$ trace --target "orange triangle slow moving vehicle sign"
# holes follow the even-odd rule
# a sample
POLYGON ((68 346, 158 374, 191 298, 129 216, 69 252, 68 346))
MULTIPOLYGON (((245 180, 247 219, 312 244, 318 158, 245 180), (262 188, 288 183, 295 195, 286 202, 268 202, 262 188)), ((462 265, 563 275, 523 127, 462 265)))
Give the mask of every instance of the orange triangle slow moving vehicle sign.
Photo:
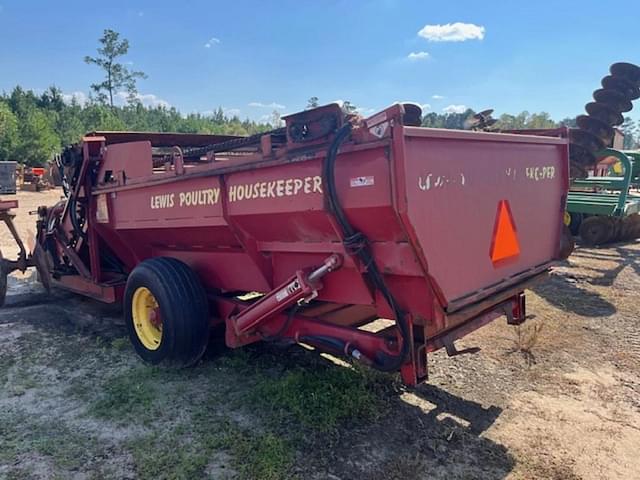
POLYGON ((508 200, 499 200, 498 207, 490 252, 490 256, 493 263, 496 264, 501 262, 518 256, 520 252, 520 248, 516 228, 509 205, 508 200))

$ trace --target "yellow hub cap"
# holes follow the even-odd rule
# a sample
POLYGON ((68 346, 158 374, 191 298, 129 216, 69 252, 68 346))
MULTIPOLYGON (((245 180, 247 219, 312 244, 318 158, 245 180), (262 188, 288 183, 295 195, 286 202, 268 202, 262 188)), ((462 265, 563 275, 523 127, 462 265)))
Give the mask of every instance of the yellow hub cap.
POLYGON ((145 287, 139 287, 134 293, 132 300, 132 312, 134 327, 138 338, 145 348, 151 350, 155 350, 159 348, 162 337, 162 322, 160 317, 158 304, 155 298, 149 289, 145 287))

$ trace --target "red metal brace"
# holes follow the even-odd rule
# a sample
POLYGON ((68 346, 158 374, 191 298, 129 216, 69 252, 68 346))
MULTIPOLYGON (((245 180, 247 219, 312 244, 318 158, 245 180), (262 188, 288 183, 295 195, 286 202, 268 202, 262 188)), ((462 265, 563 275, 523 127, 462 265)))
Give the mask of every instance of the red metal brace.
POLYGON ((237 315, 231 317, 230 322, 236 335, 241 336, 251 333, 262 323, 297 302, 309 302, 317 296, 318 290, 322 288, 321 279, 327 274, 339 268, 342 264, 342 257, 335 254, 325 259, 322 266, 308 273, 297 271, 295 275, 244 310, 237 315))

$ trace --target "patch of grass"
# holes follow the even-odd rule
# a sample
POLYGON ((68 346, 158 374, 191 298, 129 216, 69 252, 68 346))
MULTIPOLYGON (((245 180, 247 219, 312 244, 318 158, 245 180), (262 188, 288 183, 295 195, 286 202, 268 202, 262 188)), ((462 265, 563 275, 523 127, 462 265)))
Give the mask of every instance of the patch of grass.
POLYGON ((279 418, 290 417, 305 425, 321 431, 331 431, 344 421, 371 419, 379 417, 387 408, 382 393, 385 388, 378 377, 362 370, 335 366, 325 367, 316 366, 312 369, 295 368, 276 378, 263 377, 258 383, 251 396, 253 401, 269 409, 279 418))
POLYGON ((27 365, 21 362, 17 362, 3 361, 0 357, 0 387, 6 386, 4 392, 11 396, 20 396, 24 394, 29 390, 38 387, 40 384, 37 373, 33 371, 30 365, 27 365))
POLYGON ((36 453, 43 456, 51 458, 57 467, 68 470, 73 470, 85 465, 92 460, 94 453, 97 449, 97 440, 89 435, 79 433, 62 424, 15 412, 8 412, 0 417, 0 462, 13 462, 17 457, 36 453))
POLYGON ((7 356, 0 356, 0 386, 5 385, 8 380, 9 371, 13 363, 13 361, 7 356))
POLYGON ((228 351, 227 354, 216 360, 220 365, 230 369, 245 372, 254 371, 255 367, 254 363, 252 361, 252 356, 249 347, 228 351))
POLYGON ((281 438, 271 433, 256 436, 252 436, 244 432, 236 431, 227 437, 234 456, 234 466, 237 470, 240 478, 249 479, 278 480, 290 477, 288 473, 292 465, 293 459, 293 453, 290 445, 281 438))
POLYGON ((118 337, 120 338, 116 338, 111 341, 111 347, 114 349, 119 351, 123 351, 127 349, 130 345, 130 340, 126 337, 118 337))
POLYGON ((29 478, 34 478, 35 476, 32 470, 28 469, 18 468, 13 468, 6 473, 6 477, 3 477, 4 480, 23 480, 29 478))
MULTIPOLYGON (((253 348, 249 347, 231 352, 220 359, 220 363, 234 375, 242 374, 249 389, 248 397, 252 404, 268 414, 267 420, 279 427, 277 431, 284 431, 283 425, 289 420, 322 432, 332 432, 347 421, 352 422, 376 419, 388 409, 390 393, 397 386, 393 376, 381 373, 356 363, 347 367, 335 364, 324 358, 299 348, 281 349, 263 345, 253 348)), ((244 396, 238 407, 247 406, 244 396)))
POLYGON ((278 480, 288 478, 293 461, 293 450, 287 442, 271 433, 259 433, 243 430, 228 420, 218 416, 202 412, 195 414, 187 428, 180 426, 162 434, 155 433, 130 441, 129 447, 134 459, 136 473, 141 480, 158 478, 179 480, 205 477, 206 468, 215 454, 222 450, 228 451, 231 455, 229 470, 237 474, 237 478, 244 479, 278 480))
POLYGON ((106 380, 100 389, 100 394, 89 403, 88 413, 98 418, 107 419, 117 423, 129 422, 146 424, 154 418, 156 414, 154 402, 157 396, 157 390, 156 386, 157 378, 152 367, 140 367, 119 374, 106 380))
POLYGON ((28 390, 36 388, 40 385, 34 374, 27 369, 20 369, 14 376, 14 382, 9 386, 8 390, 12 395, 16 396, 20 396, 25 394, 28 390))
POLYGON ((56 465, 66 469, 76 469, 84 465, 92 459, 93 452, 97 450, 96 445, 96 441, 92 437, 84 435, 80 435, 65 426, 49 424, 41 424, 39 428, 31 432, 36 434, 38 437, 33 439, 32 444, 34 449, 41 454, 50 457, 55 461, 56 465))
POLYGON ((11 412, 6 414, 0 414, 0 461, 4 463, 14 458, 19 453, 20 439, 20 431, 19 427, 21 423, 11 412))
POLYGON ((182 437, 173 436, 171 431, 168 435, 160 435, 154 433, 144 437, 135 439, 129 442, 129 448, 134 460, 136 473, 139 479, 180 479, 203 478, 203 473, 207 463, 207 450, 201 449, 198 443, 193 441, 185 441, 182 437))

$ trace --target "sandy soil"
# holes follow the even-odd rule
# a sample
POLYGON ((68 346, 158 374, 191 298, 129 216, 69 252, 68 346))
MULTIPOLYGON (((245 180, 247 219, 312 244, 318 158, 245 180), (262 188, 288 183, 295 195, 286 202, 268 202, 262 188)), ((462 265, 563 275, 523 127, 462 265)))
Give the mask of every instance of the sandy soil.
MULTIPOLYGON (((29 215, 29 212, 35 212, 39 206, 44 205, 50 206, 54 204, 64 196, 61 187, 56 189, 48 190, 41 192, 31 192, 19 191, 14 195, 4 195, 2 200, 17 200, 19 204, 18 214, 14 219, 14 223, 23 241, 27 247, 31 237, 35 234, 35 227, 36 215, 29 215)), ((18 250, 8 229, 3 225, 0 229, 0 246, 4 257, 12 259, 18 254, 18 250)))
MULTIPOLYGON (((458 347, 481 347, 479 353, 448 358, 442 351, 430 356, 430 383, 413 390, 398 388, 384 398, 391 408, 383 415, 366 423, 347 422, 330 435, 317 434, 298 425, 287 425, 283 435, 294 442, 294 460, 286 476, 321 479, 472 479, 640 479, 640 305, 640 242, 597 249, 579 248, 569 260, 555 269, 549 280, 528 293, 528 311, 532 318, 519 330, 500 320, 461 340, 458 347)), ((188 468, 195 457, 174 456, 179 452, 209 448, 204 473, 211 478, 260 478, 241 471, 237 450, 219 448, 201 432, 202 422, 212 429, 220 417, 246 432, 283 431, 267 422, 267 413, 246 400, 256 378, 253 372, 212 358, 187 374, 162 376, 154 370, 144 370, 126 342, 118 311, 60 292, 48 296, 30 280, 12 280, 6 305, 0 315, 0 478, 198 478, 188 468), (123 393, 131 402, 121 411, 118 404, 107 405, 117 416, 105 416, 104 394, 142 375, 145 383, 132 383, 134 389, 150 384, 155 396, 147 398, 144 390, 123 393), (176 476, 155 472, 153 465, 166 457, 185 464, 176 476)), ((24 236, 34 218, 23 213, 58 198, 59 191, 42 194, 18 193, 21 208, 16 224, 24 236)), ((269 375, 278 376, 291 356, 269 352, 269 375)), ((2 234, 0 240, 4 255, 12 250, 9 236, 2 234)), ((294 360, 304 365, 310 353, 300 352, 294 360)))

